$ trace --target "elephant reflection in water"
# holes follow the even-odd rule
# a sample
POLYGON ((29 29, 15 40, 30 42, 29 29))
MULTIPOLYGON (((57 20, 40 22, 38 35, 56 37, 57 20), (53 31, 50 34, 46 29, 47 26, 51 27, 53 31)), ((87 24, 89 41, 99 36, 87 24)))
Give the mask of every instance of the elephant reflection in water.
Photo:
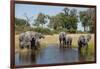
POLYGON ((31 50, 32 51, 26 50, 28 51, 21 52, 23 51, 19 52, 19 61, 24 64, 26 64, 35 63, 36 61, 36 52, 31 50))

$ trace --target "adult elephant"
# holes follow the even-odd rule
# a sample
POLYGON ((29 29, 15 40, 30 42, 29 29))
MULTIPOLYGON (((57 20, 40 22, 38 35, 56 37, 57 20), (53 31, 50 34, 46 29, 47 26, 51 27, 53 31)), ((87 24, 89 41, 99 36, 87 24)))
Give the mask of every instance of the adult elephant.
POLYGON ((91 37, 91 35, 87 35, 87 36, 82 35, 79 37, 78 44, 78 48, 79 52, 81 52, 81 48, 84 47, 86 47, 87 50, 88 46, 88 42, 90 41, 91 37))
POLYGON ((40 44, 40 39, 45 37, 40 33, 35 32, 34 36, 32 37, 31 44, 31 48, 35 48, 33 47, 37 48, 35 49, 39 48, 40 44))
POLYGON ((59 39, 60 47, 64 47, 65 44, 66 46, 66 33, 64 32, 60 32, 59 37, 59 39))
POLYGON ((19 35, 19 44, 20 48, 28 47, 26 48, 32 48, 38 45, 39 41, 39 39, 44 38, 44 37, 41 33, 29 31, 22 33, 19 35))

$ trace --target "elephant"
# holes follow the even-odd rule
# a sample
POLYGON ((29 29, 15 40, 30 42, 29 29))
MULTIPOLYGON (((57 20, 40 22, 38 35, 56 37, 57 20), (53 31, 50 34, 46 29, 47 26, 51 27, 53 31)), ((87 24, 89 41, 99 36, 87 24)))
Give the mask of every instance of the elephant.
POLYGON ((27 46, 29 44, 26 42, 25 33, 21 33, 19 36, 19 44, 20 48, 23 48, 27 46))
POLYGON ((40 40, 38 39, 45 38, 41 33, 37 33, 37 31, 31 41, 31 48, 35 48, 34 47, 37 49, 40 45, 40 40))
POLYGON ((66 33, 64 32, 60 32, 59 37, 59 38, 60 47, 63 46, 63 48, 66 43, 66 33))
POLYGON ((72 44, 72 37, 68 36, 66 36, 66 43, 67 47, 71 48, 72 44))
POLYGON ((20 48, 24 48, 25 47, 29 48, 33 48, 33 47, 38 45, 39 43, 39 39, 44 38, 44 37, 41 33, 29 31, 27 31, 25 32, 20 34, 19 37, 19 44, 20 48))
POLYGON ((82 47, 86 47, 86 51, 88 47, 88 42, 90 41, 91 37, 91 35, 86 35, 88 36, 81 35, 78 40, 78 49, 80 53, 81 51, 81 50, 82 47))

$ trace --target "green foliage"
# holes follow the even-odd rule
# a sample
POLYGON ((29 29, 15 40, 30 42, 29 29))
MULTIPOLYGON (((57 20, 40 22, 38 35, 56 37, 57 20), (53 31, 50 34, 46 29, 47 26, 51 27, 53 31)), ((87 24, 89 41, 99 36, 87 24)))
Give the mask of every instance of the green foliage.
POLYGON ((43 34, 47 34, 52 35, 53 34, 51 30, 47 28, 37 27, 38 28, 33 28, 33 31, 42 33, 43 34))
POLYGON ((15 25, 20 26, 25 26, 26 22, 24 19, 16 18, 15 19, 15 25))
POLYGON ((28 23, 30 19, 30 17, 29 19, 26 15, 26 20, 18 18, 15 18, 15 33, 19 33, 27 31, 34 31, 39 32, 45 34, 57 34, 63 31, 69 33, 87 33, 87 32, 93 33, 94 29, 94 25, 95 21, 94 23, 95 19, 94 21, 95 16, 94 13, 94 9, 91 9, 91 8, 86 11, 83 11, 79 12, 79 16, 77 15, 78 13, 76 9, 70 9, 66 7, 61 11, 61 12, 53 16, 42 14, 44 13, 39 13, 36 19, 34 20, 33 27, 30 27, 30 24, 28 23), (80 19, 80 23, 81 21, 83 28, 84 26, 84 31, 78 31, 77 28, 77 24, 80 19), (89 32, 87 29, 87 27, 89 27, 89 32), (47 26, 47 27, 44 26, 48 25, 47 26))
MULTIPOLYGON (((50 18, 50 22, 48 26, 51 28, 53 28, 55 30, 59 30, 60 27, 62 30, 65 29, 70 30, 72 28, 76 30, 77 30, 77 25, 78 19, 77 14, 76 16, 77 10, 75 9, 70 10, 67 8, 65 8, 63 9, 64 13, 63 12, 59 13, 54 16, 51 16, 50 18)), ((70 32, 70 31, 69 30, 69 32, 70 32)))
POLYGON ((26 26, 26 20, 18 18, 15 17, 15 34, 20 34, 18 33, 24 32, 32 29, 31 28, 28 24, 29 24, 29 22, 26 26))
POLYGON ((69 10, 70 12, 69 8, 65 7, 63 10, 65 15, 68 16, 69 14, 69 10))
POLYGON ((68 31, 71 33, 76 33, 76 30, 72 28, 68 31))
POLYGON ((63 20, 64 18, 63 13, 61 13, 55 16, 51 16, 50 18, 50 22, 48 26, 51 28, 54 28, 52 29, 56 30, 60 27, 61 29, 63 25, 63 20))
POLYGON ((93 32, 94 30, 94 25, 95 21, 94 23, 95 19, 94 21, 95 14, 94 13, 94 9, 91 8, 86 11, 81 11, 80 14, 80 21, 81 21, 84 28, 84 32, 87 32, 87 28, 88 26, 90 30, 88 31, 93 32))
POLYGON ((34 29, 29 26, 19 26, 15 25, 15 34, 17 34, 27 31, 32 31, 34 29))
POLYGON ((41 13, 39 13, 37 19, 33 20, 36 22, 32 25, 40 27, 38 26, 42 25, 42 27, 45 23, 46 25, 47 20, 46 22, 46 18, 47 18, 45 14, 41 13))

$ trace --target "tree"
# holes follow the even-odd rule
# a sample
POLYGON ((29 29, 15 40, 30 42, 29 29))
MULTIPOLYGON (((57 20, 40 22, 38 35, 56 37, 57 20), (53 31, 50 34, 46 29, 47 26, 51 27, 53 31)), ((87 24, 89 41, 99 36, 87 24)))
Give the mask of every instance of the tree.
POLYGON ((70 27, 76 30, 77 28, 77 24, 78 20, 77 11, 76 9, 71 9, 73 10, 70 10, 69 22, 71 23, 68 23, 72 26, 70 27))
POLYGON ((69 8, 65 7, 63 10, 66 16, 67 15, 68 17, 69 13, 69 8))
POLYGON ((57 30, 58 26, 59 28, 58 17, 54 16, 51 16, 50 18, 50 22, 48 26, 51 28, 54 28, 52 29, 57 30))
POLYGON ((26 22, 25 19, 16 18, 15 16, 15 25, 20 26, 25 26, 26 22))
POLYGON ((84 32, 88 31, 86 30, 88 25, 88 21, 87 12, 85 11, 81 11, 80 14, 80 20, 82 23, 83 28, 84 26, 84 32))
POLYGON ((29 28, 31 27, 26 26, 26 20, 25 19, 17 18, 15 16, 15 32, 19 33, 25 31, 29 28))
POLYGON ((54 16, 49 17, 50 21, 48 25, 48 27, 53 28, 54 30, 58 30, 57 29, 65 27, 64 23, 65 21, 63 20, 67 20, 63 17, 65 17, 64 13, 60 13, 54 16))
POLYGON ((93 33, 94 31, 94 27, 95 19, 94 21, 95 17, 95 13, 93 12, 95 12, 94 8, 90 8, 87 10, 87 14, 89 18, 88 20, 89 24, 90 31, 89 32, 93 33))
POLYGON ((30 26, 30 22, 33 17, 34 16, 28 17, 26 13, 24 13, 24 15, 26 19, 26 24, 24 25, 29 26, 30 26))
POLYGON ((34 21, 35 23, 32 25, 37 26, 38 26, 42 25, 43 28, 44 23, 45 25, 47 21, 46 18, 47 18, 45 14, 41 13, 39 13, 37 17, 34 21))
POLYGON ((86 32, 88 27, 89 27, 90 32, 93 32, 94 26, 94 20, 95 22, 94 17, 95 17, 94 10, 93 8, 89 8, 91 9, 87 9, 86 11, 81 11, 80 14, 80 21, 81 21, 84 28, 85 33, 86 32))
POLYGON ((64 12, 59 13, 54 16, 51 16, 50 19, 49 27, 53 28, 55 30, 60 29, 58 28, 63 29, 70 30, 71 29, 75 29, 76 31, 77 27, 78 18, 76 14, 77 14, 77 10, 75 9, 69 10, 68 8, 64 8, 63 10, 64 12))
POLYGON ((76 16, 77 12, 77 10, 75 9, 71 9, 70 12, 70 16, 76 16))
POLYGON ((71 29, 75 29, 76 31, 77 27, 78 18, 77 15, 77 10, 75 9, 71 9, 66 8, 62 9, 64 10, 64 15, 65 13, 64 19, 66 19, 64 23, 65 27, 69 30, 71 29))

